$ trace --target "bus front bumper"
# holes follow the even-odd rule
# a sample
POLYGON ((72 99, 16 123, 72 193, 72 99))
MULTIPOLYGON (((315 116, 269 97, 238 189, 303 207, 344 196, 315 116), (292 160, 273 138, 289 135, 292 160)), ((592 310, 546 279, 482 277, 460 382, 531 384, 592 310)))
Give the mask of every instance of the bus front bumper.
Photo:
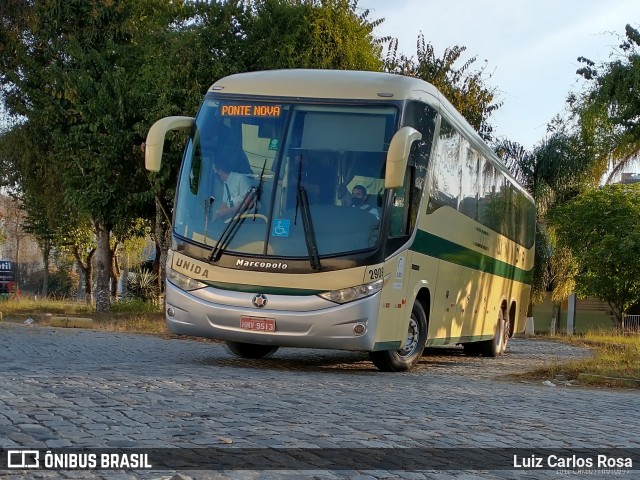
POLYGON ((359 351, 374 351, 376 328, 380 303, 380 293, 342 305, 321 299, 317 296, 299 297, 269 294, 269 302, 284 308, 273 309, 253 307, 252 300, 255 294, 231 292, 228 303, 224 299, 225 291, 209 287, 196 293, 184 291, 167 281, 166 286, 166 307, 165 314, 169 330, 176 334, 210 338, 228 341, 288 347, 320 348, 359 351), (259 326, 263 331, 248 330, 247 325, 259 326), (286 305, 295 306, 296 310, 286 309, 286 305))

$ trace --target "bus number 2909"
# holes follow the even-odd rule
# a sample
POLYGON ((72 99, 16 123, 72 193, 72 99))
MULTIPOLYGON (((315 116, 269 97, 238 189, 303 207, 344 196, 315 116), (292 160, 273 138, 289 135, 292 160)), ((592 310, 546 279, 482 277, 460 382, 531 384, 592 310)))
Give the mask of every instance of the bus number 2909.
POLYGON ((370 279, 371 280, 375 280, 381 278, 383 278, 383 268, 376 268, 374 269, 369 269, 367 272, 370 279))

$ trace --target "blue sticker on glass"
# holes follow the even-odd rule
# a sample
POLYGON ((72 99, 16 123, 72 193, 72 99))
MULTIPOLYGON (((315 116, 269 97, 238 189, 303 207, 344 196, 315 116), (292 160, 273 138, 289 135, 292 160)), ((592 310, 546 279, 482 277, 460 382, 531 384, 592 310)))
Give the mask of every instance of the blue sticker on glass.
POLYGON ((276 219, 273 224, 272 235, 278 237, 288 237, 290 230, 290 220, 284 219, 276 219))

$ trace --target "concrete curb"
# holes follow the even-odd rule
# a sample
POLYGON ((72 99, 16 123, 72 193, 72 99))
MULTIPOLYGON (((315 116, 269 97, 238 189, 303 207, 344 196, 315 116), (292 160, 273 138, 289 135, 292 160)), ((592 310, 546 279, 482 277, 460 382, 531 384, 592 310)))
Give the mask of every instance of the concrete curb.
POLYGON ((50 318, 49 325, 54 327, 77 328, 93 328, 93 322, 92 318, 78 317, 65 317, 55 316, 50 318))

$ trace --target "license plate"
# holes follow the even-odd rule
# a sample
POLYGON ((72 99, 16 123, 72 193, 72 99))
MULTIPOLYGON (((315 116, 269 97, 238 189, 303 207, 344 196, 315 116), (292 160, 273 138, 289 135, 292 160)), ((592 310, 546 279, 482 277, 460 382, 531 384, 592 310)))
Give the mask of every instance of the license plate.
POLYGON ((267 318, 247 317, 240 317, 240 326, 242 329, 254 331, 275 332, 275 320, 267 318))

